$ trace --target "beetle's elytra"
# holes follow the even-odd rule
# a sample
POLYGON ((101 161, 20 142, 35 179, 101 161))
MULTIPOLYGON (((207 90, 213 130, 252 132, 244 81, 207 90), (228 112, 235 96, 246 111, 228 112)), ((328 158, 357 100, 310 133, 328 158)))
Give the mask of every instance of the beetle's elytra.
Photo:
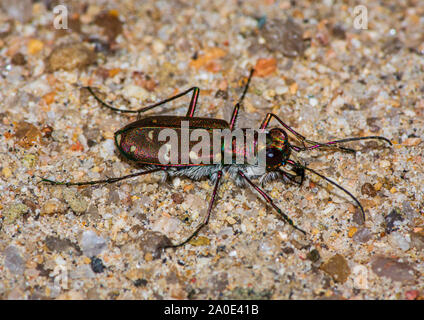
MULTIPOLYGON (((183 121, 187 122, 190 128, 201 129, 208 131, 215 129, 222 129, 235 130, 239 110, 248 89, 254 70, 251 71, 243 92, 233 111, 230 122, 220 119, 202 118, 194 116, 200 91, 198 87, 193 87, 177 95, 138 110, 122 110, 114 107, 104 102, 96 96, 91 88, 87 87, 89 91, 100 104, 114 111, 140 114, 190 93, 192 96, 186 116, 150 116, 136 121, 115 132, 115 142, 118 149, 127 159, 131 160, 144 167, 144 171, 120 177, 94 181, 78 182, 60 182, 47 179, 41 179, 51 184, 60 185, 90 185, 115 182, 134 177, 159 171, 163 171, 170 176, 182 176, 197 180, 204 178, 208 178, 214 183, 214 187, 207 213, 202 222, 189 237, 179 243, 170 245, 167 247, 177 247, 188 243, 207 224, 216 198, 221 179, 225 173, 235 181, 237 185, 242 186, 248 185, 258 192, 281 217, 294 228, 302 233, 306 233, 294 224, 292 220, 275 204, 270 196, 259 186, 252 181, 258 179, 263 183, 271 180, 284 178, 301 185, 305 175, 305 170, 313 173, 342 190, 354 200, 364 215, 363 209, 360 203, 349 191, 323 175, 293 159, 292 154, 319 148, 331 148, 346 152, 355 152, 355 150, 340 146, 340 144, 352 141, 372 139, 382 140, 392 145, 389 140, 381 136, 358 137, 349 138, 321 143, 307 139, 287 125, 276 114, 268 113, 262 122, 259 130, 266 134, 265 157, 266 161, 264 173, 258 164, 220 163, 206 163, 195 164, 181 161, 183 154, 177 154, 178 162, 171 164, 163 164, 158 157, 159 146, 157 137, 162 129, 175 129, 177 133, 183 121), (267 128, 274 117, 281 127, 267 128), (293 144, 289 141, 289 135, 300 145, 293 144)), ((244 152, 253 146, 245 144, 241 149, 229 148, 221 148, 222 153, 229 152, 235 156, 235 152, 244 152)), ((253 140, 253 145, 257 146, 257 140, 253 140)), ((243 134, 249 129, 241 129, 243 134)))

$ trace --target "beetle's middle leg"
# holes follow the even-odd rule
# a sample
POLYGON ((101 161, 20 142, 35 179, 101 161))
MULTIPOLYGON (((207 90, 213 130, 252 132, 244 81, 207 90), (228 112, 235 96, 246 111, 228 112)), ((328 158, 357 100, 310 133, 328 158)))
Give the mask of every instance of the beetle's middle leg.
POLYGON ((136 110, 132 110, 116 108, 105 102, 96 95, 91 87, 85 87, 96 100, 103 106, 117 112, 127 113, 140 114, 144 112, 172 101, 181 97, 191 92, 193 92, 189 107, 187 114, 187 117, 193 117, 196 108, 197 102, 199 96, 200 90, 198 87, 193 87, 178 94, 170 97, 166 99, 145 107, 136 110))
POLYGON ((196 236, 203 227, 208 223, 210 216, 218 191, 219 185, 222 175, 222 171, 220 170, 217 177, 212 195, 210 201, 207 213, 203 221, 189 237, 182 242, 177 244, 173 244, 162 247, 164 248, 176 248, 184 245, 187 243, 196 236))

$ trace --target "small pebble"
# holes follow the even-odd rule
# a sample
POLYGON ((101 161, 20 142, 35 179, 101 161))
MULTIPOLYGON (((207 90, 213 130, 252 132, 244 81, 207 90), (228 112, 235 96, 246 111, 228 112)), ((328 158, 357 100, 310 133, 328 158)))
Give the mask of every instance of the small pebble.
POLYGON ((189 243, 194 246, 205 246, 210 244, 210 239, 206 237, 202 236, 198 236, 194 238, 189 242, 189 243))
POLYGON ((30 0, 2 0, 1 5, 5 11, 6 15, 14 19, 18 20, 22 23, 26 22, 30 20, 32 16, 32 1, 30 0))
POLYGON ((417 290, 410 290, 405 293, 405 298, 408 300, 413 300, 417 299, 419 295, 419 291, 417 290))
POLYGON ((90 279, 95 278, 95 275, 91 267, 87 264, 83 264, 78 266, 74 269, 70 271, 70 277, 73 279, 90 279))
POLYGON ((229 216, 227 216, 226 219, 227 222, 231 225, 235 224, 237 222, 233 217, 229 216))
POLYGON ((161 41, 159 40, 155 40, 153 43, 153 50, 156 54, 160 54, 164 52, 166 48, 165 44, 161 41))
POLYGON ((387 160, 381 160, 380 163, 380 167, 385 168, 386 168, 390 167, 391 163, 387 160))
POLYGON ((57 213, 58 214, 64 213, 65 209, 63 204, 56 200, 52 199, 45 202, 41 210, 41 215, 52 215, 57 213))
POLYGON ((73 43, 59 46, 53 49, 52 53, 51 53, 46 62, 47 70, 51 72, 56 71, 61 69, 69 71, 76 69, 82 69, 87 66, 95 62, 95 54, 87 47, 81 43, 73 43))
POLYGON ((398 232, 393 232, 390 236, 389 241, 395 246, 399 247, 401 250, 406 251, 410 249, 410 241, 404 236, 398 232))
POLYGON ((58 237, 54 236, 47 236, 45 240, 44 239, 45 244, 50 251, 63 252, 67 250, 73 248, 78 254, 82 254, 81 253, 79 246, 73 243, 71 240, 67 239, 62 239, 58 237))
POLYGON ((28 53, 32 55, 36 54, 42 50, 44 46, 43 42, 37 39, 30 39, 28 45, 28 53))
POLYGON ((345 258, 341 255, 340 254, 336 254, 326 262, 322 264, 320 268, 331 276, 337 282, 344 283, 347 279, 351 272, 347 262, 345 258))
POLYGON ((3 252, 4 257, 5 255, 4 265, 11 273, 20 275, 24 273, 25 267, 25 262, 20 253, 20 252, 16 246, 10 245, 3 252))
POLYGON ((367 228, 360 228, 352 237, 354 241, 361 243, 365 243, 372 239, 372 235, 369 229, 367 228))
POLYGON ((269 19, 261 30, 261 36, 266 40, 265 46, 272 52, 280 52, 286 56, 290 57, 294 57, 303 56, 304 52, 306 48, 303 39, 303 31, 301 26, 295 23, 292 19, 288 19, 285 21, 277 19, 269 19))
POLYGON ((7 179, 8 178, 12 175, 12 170, 8 167, 3 167, 2 172, 3 176, 7 179))
POLYGON ((63 191, 63 195, 64 199, 66 202, 75 213, 79 215, 83 214, 87 210, 88 206, 88 202, 82 197, 82 195, 77 192, 72 190, 73 189, 64 189, 63 191))
POLYGON ((350 238, 352 238, 356 233, 358 229, 356 228, 358 227, 354 227, 354 226, 350 228, 348 232, 349 239, 350 238))
POLYGON ((147 90, 140 86, 138 86, 134 84, 129 84, 125 86, 123 90, 123 94, 127 97, 132 97, 140 100, 144 100, 148 98, 149 96, 149 94, 147 90))
POLYGON ((101 259, 96 257, 92 257, 91 260, 90 264, 91 268, 94 273, 102 273, 104 271, 105 267, 102 260, 101 259))
POLYGON ((26 60, 25 56, 21 53, 19 52, 14 55, 13 56, 11 60, 12 64, 16 65, 21 66, 26 64, 26 60))
POLYGON ((14 137, 17 142, 18 145, 26 149, 30 149, 29 148, 37 143, 39 143, 42 136, 42 134, 40 130, 32 124, 24 121, 22 121, 17 124, 14 137))
POLYGON ((320 259, 320 255, 318 250, 316 249, 314 249, 309 252, 308 251, 307 257, 310 261, 315 262, 316 262, 320 259))
POLYGON ((171 196, 171 198, 175 204, 179 204, 183 203, 184 199, 184 196, 180 193, 173 193, 171 196))
POLYGON ((409 146, 416 146, 420 144, 422 140, 419 138, 408 138, 404 141, 403 141, 402 145, 409 146))
POLYGON ((315 98, 310 98, 309 100, 309 104, 313 107, 317 106, 318 104, 318 100, 315 98))
POLYGON ((398 262, 397 259, 390 258, 384 257, 378 257, 373 259, 372 264, 372 269, 374 273, 381 277, 391 278, 394 281, 413 281, 415 278, 415 272, 414 268, 407 263, 403 262, 398 262))
POLYGON ((170 239, 168 238, 164 235, 158 232, 146 231, 148 232, 144 233, 139 243, 140 248, 144 253, 145 255, 150 252, 152 259, 156 259, 160 258, 164 246, 170 245, 171 243, 170 239))
POLYGON ((13 223, 23 215, 29 212, 29 207, 24 204, 20 203, 14 203, 12 204, 11 204, 7 207, 6 208, 3 213, 4 217, 4 222, 7 224, 11 224, 13 223))
POLYGON ((103 238, 97 235, 94 231, 89 230, 83 232, 82 237, 80 242, 80 246, 85 256, 90 257, 99 255, 107 246, 106 240, 103 238))
POLYGON ((387 234, 389 234, 397 228, 396 226, 396 222, 404 221, 403 220, 403 218, 400 213, 400 210, 396 208, 397 209, 393 209, 385 218, 385 223, 386 225, 385 230, 387 234))
POLYGON ((373 185, 369 183, 364 183, 361 188, 361 192, 363 195, 367 195, 371 197, 375 197, 377 194, 376 190, 375 190, 373 185))
POLYGON ((258 59, 256 63, 254 75, 260 77, 264 77, 268 76, 272 74, 276 71, 277 67, 277 60, 274 58, 267 59, 261 58, 263 59, 258 59))
POLYGON ((362 213, 358 208, 353 214, 353 220, 356 224, 361 225, 363 225, 365 223, 363 214, 362 213))
POLYGON ((417 232, 412 232, 410 233, 411 245, 418 250, 423 250, 424 248, 424 231, 421 231, 417 232))

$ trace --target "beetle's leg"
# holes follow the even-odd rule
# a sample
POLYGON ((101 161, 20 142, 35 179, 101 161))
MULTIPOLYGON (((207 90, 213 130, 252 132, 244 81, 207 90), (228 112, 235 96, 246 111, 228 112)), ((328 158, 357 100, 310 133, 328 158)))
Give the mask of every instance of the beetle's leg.
POLYGON ((182 242, 177 244, 173 244, 162 247, 164 248, 176 248, 184 245, 187 243, 196 236, 203 227, 208 223, 213 206, 216 199, 216 196, 218 191, 220 180, 222 176, 222 172, 221 169, 218 173, 213 192, 210 200, 208 209, 207 214, 204 219, 203 221, 189 237, 182 242))
POLYGON ((198 87, 193 87, 187 90, 176 95, 148 106, 135 110, 122 109, 116 108, 108 104, 99 98, 94 92, 91 87, 85 87, 96 100, 102 105, 114 111, 125 113, 134 113, 139 114, 152 109, 161 105, 179 98, 193 91, 193 93, 189 108, 187 115, 188 116, 192 117, 194 113, 196 105, 200 90, 198 87))
POLYGON ((251 69, 250 73, 245 86, 243 92, 235 106, 233 110, 233 111, 230 122, 230 130, 233 130, 235 126, 241 103, 242 103, 246 94, 252 77, 254 72, 254 69, 251 69))
POLYGON ((45 182, 49 183, 53 185, 77 186, 90 185, 109 183, 113 183, 126 179, 152 173, 163 170, 167 169, 159 168, 149 170, 135 173, 127 175, 121 177, 111 178, 100 180, 89 181, 81 182, 61 182, 48 179, 42 178, 41 182, 45 182))
MULTIPOLYGON (((272 113, 267 113, 267 114, 262 123, 260 127, 261 130, 266 129, 268 126, 270 122, 273 117, 287 130, 293 134, 301 143, 302 141, 303 146, 305 147, 307 146, 303 142, 307 139, 282 121, 278 116, 272 113)), ((298 147, 293 146, 296 151, 298 147)))
POLYGON ((302 185, 305 177, 305 170, 302 168, 294 168, 294 169, 296 172, 296 174, 292 174, 287 172, 283 170, 280 170, 281 173, 292 182, 300 186, 302 185), (300 176, 300 182, 299 179, 298 179, 300 176))
POLYGON ((186 115, 188 117, 193 117, 196 107, 200 91, 201 90, 197 87, 195 87, 191 89, 193 89, 193 93, 189 106, 189 108, 186 115))
POLYGON ((264 191, 258 186, 253 183, 242 171, 238 171, 238 174, 248 182, 248 184, 252 186, 268 203, 269 204, 282 216, 284 220, 294 228, 304 234, 306 234, 306 232, 295 225, 291 219, 284 213, 283 213, 279 207, 275 205, 271 197, 264 191))

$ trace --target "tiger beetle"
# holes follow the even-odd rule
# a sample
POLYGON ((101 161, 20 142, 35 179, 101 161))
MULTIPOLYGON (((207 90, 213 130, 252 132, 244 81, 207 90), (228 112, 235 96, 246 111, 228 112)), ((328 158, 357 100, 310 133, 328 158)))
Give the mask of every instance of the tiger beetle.
POLYGON ((186 116, 174 116, 170 115, 150 116, 131 123, 114 133, 115 143, 119 151, 126 159, 134 161, 145 170, 124 176, 101 180, 80 182, 61 182, 48 179, 41 180, 54 185, 77 186, 114 183, 126 179, 157 172, 164 172, 167 177, 183 176, 195 180, 208 177, 214 185, 206 216, 191 235, 180 243, 167 245, 165 248, 182 246, 194 238, 208 222, 215 202, 222 177, 226 174, 234 180, 237 186, 250 186, 290 225, 301 233, 306 234, 306 232, 295 225, 291 218, 283 212, 263 189, 251 180, 259 179, 261 183, 283 178, 301 186, 305 177, 305 171, 311 172, 349 195, 359 208, 364 219, 365 215, 362 205, 353 194, 335 182, 316 171, 293 159, 295 153, 321 148, 330 148, 345 152, 355 153, 355 150, 338 145, 340 144, 353 141, 376 139, 392 144, 387 138, 379 136, 355 137, 320 143, 307 139, 283 122, 276 114, 268 113, 262 122, 259 131, 266 133, 266 160, 265 173, 258 174, 258 166, 247 164, 202 164, 194 165, 190 163, 169 164, 164 165, 152 154, 151 149, 156 147, 152 142, 152 132, 158 133, 155 129, 172 128, 177 129, 183 121, 188 121, 190 128, 200 128, 208 130, 212 128, 235 130, 240 107, 246 95, 254 70, 252 69, 239 99, 235 105, 229 122, 221 119, 194 117, 200 90, 198 87, 193 87, 183 92, 148 106, 135 110, 125 110, 113 107, 102 100, 96 95, 91 87, 85 87, 95 99, 103 106, 118 112, 140 114, 186 95, 192 93, 186 116), (275 120, 282 126, 268 129, 271 119, 275 120), (290 143, 288 133, 296 140, 298 145, 290 143))

